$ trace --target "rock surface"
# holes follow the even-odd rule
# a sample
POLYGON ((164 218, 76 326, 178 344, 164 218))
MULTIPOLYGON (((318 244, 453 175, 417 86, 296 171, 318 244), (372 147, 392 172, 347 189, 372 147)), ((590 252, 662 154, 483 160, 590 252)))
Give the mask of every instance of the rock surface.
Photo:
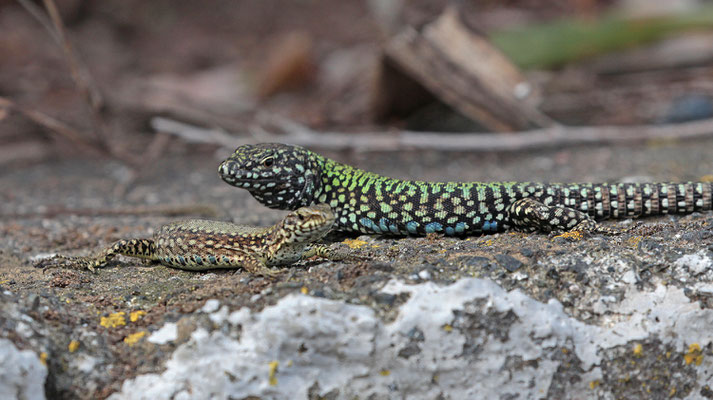
MULTIPOLYGON (((188 272, 121 259, 95 273, 62 269, 43 272, 32 268, 33 257, 54 252, 79 254, 121 238, 149 235, 156 226, 174 219, 170 207, 209 203, 217 217, 252 224, 270 224, 283 214, 261 207, 244 192, 220 183, 214 172, 215 159, 197 155, 167 161, 155 168, 122 198, 111 197, 113 183, 105 176, 121 175, 121 167, 88 161, 51 164, 4 173, 0 182, 0 212, 17 216, 0 220, 0 327, 0 390, 15 398, 101 399, 170 398, 325 398, 329 399, 546 398, 557 399, 620 398, 713 398, 713 334, 713 215, 709 213, 641 220, 629 232, 614 237, 509 233, 460 239, 434 236, 422 238, 333 237, 329 242, 364 259, 340 262, 309 260, 286 269, 275 282, 239 271, 188 272), (77 215, 48 208, 52 203, 82 209, 159 206, 170 209, 124 215, 77 215)), ((415 165, 409 152, 371 167, 358 159, 345 161, 395 176, 421 177, 425 179, 594 181, 611 180, 611 169, 659 180, 695 180, 713 168, 711 142, 630 149, 583 149, 518 158, 420 155, 415 165), (413 165, 407 170, 383 167, 413 165)), ((631 220, 609 223, 615 229, 631 228, 631 220)))
POLYGON ((428 398, 613 398, 620 394, 679 394, 704 392, 713 372, 713 360, 701 352, 710 346, 713 311, 703 309, 684 295, 681 289, 661 285, 650 291, 630 290, 619 303, 601 302, 596 312, 607 316, 605 325, 589 325, 567 315, 559 301, 537 302, 519 290, 506 291, 489 280, 465 278, 445 287, 430 283, 407 285, 400 281, 389 281, 382 292, 409 296, 392 322, 382 321, 371 308, 297 294, 288 295, 275 304, 255 313, 245 308, 230 312, 226 306, 208 315, 216 325, 212 331, 199 328, 173 354, 162 373, 146 374, 124 382, 121 390, 110 399, 167 399, 257 396, 263 398, 384 398, 405 397, 428 398), (634 381, 631 390, 617 393, 601 383, 634 381))

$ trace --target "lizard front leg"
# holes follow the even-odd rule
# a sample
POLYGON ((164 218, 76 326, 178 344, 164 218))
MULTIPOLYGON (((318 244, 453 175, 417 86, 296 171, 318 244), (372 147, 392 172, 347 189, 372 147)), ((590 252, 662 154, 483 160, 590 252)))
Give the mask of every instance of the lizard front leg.
POLYGON ((251 274, 270 278, 274 278, 280 275, 282 271, 271 269, 265 265, 264 261, 249 255, 242 255, 238 256, 229 256, 231 266, 244 268, 242 269, 251 274))
POLYGON ((326 259, 332 261, 355 260, 365 260, 368 258, 355 255, 347 251, 339 249, 334 249, 326 245, 319 244, 310 246, 302 255, 301 259, 306 259, 315 256, 326 259))

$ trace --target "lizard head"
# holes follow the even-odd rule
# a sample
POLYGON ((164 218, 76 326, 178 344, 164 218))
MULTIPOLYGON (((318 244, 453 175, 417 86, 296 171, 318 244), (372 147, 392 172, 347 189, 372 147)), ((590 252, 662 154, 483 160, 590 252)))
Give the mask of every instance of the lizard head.
POLYGON ((285 236, 286 242, 291 243, 311 243, 325 236, 333 226, 336 218, 329 205, 323 203, 316 205, 307 207, 303 207, 291 212, 284 218, 280 224, 281 231, 285 236))
POLYGON ((317 167, 318 155, 302 147, 282 144, 267 143, 254 145, 244 145, 237 148, 233 154, 220 164, 218 171, 222 179, 228 184, 248 190, 254 198, 264 205, 271 208, 292 210, 315 203, 321 189, 320 184, 321 180, 320 171, 317 167))

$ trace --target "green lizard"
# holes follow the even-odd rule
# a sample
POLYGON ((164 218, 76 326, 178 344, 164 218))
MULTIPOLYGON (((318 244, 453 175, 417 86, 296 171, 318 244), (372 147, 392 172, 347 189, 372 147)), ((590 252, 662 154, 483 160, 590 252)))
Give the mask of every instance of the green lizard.
POLYGON ((458 236, 505 231, 511 228, 520 230, 545 232, 577 230, 592 232, 617 233, 597 224, 595 220, 691 212, 712 209, 712 183, 674 183, 552 184, 525 182, 460 183, 456 182, 444 183, 400 180, 382 176, 340 163, 298 146, 279 144, 242 145, 219 166, 219 173, 225 182, 248 190, 256 200, 271 208, 290 210, 316 203, 328 203, 336 214, 335 230, 386 235, 423 235, 435 232, 458 236))
POLYGON ((278 273, 267 267, 288 264, 316 255, 324 258, 339 259, 344 257, 325 246, 312 244, 327 234, 334 224, 335 216, 327 204, 299 208, 290 213, 281 221, 270 227, 255 227, 239 225, 227 222, 200 220, 191 220, 169 224, 161 227, 152 239, 137 239, 121 240, 102 251, 99 255, 87 257, 68 257, 59 255, 41 261, 35 266, 44 268, 65 267, 72 267, 92 270, 103 265, 119 254, 159 262, 167 266, 186 270, 199 271, 218 268, 242 268, 248 272, 259 275, 272 276, 278 273))

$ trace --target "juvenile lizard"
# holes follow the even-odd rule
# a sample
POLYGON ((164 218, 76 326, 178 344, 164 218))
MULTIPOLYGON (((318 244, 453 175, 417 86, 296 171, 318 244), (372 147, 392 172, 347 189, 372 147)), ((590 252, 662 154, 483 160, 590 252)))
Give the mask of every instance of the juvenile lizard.
POLYGON ((617 232, 598 225, 595 220, 626 218, 712 210, 712 183, 695 182, 677 183, 611 183, 553 184, 526 182, 430 182, 401 180, 382 176, 340 163, 298 146, 279 144, 242 145, 218 167, 219 174, 225 182, 248 190, 256 200, 271 208, 289 210, 316 203, 328 203, 336 214, 335 230, 386 235, 422 235, 438 232, 453 236, 500 232, 510 229, 547 232, 575 230, 608 233, 617 232))
POLYGON ((152 239, 135 239, 121 240, 102 251, 99 255, 87 257, 68 257, 59 255, 39 262, 36 266, 45 268, 64 267, 72 267, 92 270, 103 265, 119 254, 159 262, 167 266, 186 270, 199 271, 220 268, 242 268, 248 272, 259 275, 272 276, 278 273, 267 267, 288 264, 313 256, 336 259, 341 258, 339 254, 331 252, 327 246, 311 244, 327 234, 334 224, 335 216, 327 204, 299 208, 290 213, 281 221, 270 227, 254 227, 225 222, 201 220, 191 220, 169 224, 161 227, 152 239))

